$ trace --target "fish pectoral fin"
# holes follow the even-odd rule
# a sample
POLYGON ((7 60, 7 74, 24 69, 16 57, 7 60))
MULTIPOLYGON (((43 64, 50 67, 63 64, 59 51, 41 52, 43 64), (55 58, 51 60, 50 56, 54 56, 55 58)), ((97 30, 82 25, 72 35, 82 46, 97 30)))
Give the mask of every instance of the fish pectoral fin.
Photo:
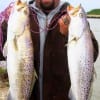
POLYGON ((4 43, 3 51, 3 55, 6 59, 7 55, 7 51, 8 53, 7 48, 7 40, 5 44, 4 43))
POLYGON ((18 51, 17 41, 16 36, 13 40, 13 46, 16 51, 18 51))
POLYGON ((95 69, 94 67, 93 79, 93 82, 96 78, 97 80, 97 74, 95 69))
POLYGON ((80 39, 78 37, 74 37, 70 40, 76 42, 80 39))
POLYGON ((68 42, 68 43, 65 44, 65 47, 67 47, 70 43, 75 42, 76 42, 80 39, 76 37, 72 37, 68 42))
POLYGON ((31 93, 33 89, 36 81, 38 78, 38 76, 35 69, 34 70, 33 75, 33 79, 31 91, 31 93))
POLYGON ((37 80, 38 78, 38 76, 36 70, 34 68, 34 75, 37 80))

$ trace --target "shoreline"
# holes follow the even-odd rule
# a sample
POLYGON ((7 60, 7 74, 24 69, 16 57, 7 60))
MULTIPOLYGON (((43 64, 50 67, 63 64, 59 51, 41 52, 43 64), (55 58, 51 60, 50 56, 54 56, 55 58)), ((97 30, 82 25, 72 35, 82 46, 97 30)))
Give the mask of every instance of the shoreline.
POLYGON ((100 18, 100 15, 87 15, 87 18, 100 18))

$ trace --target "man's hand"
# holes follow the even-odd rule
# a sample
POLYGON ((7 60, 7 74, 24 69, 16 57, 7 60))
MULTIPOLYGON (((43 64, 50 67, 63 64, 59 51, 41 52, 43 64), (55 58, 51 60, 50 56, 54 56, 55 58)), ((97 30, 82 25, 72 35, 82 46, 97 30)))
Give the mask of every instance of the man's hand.
POLYGON ((60 27, 60 31, 62 35, 67 35, 68 31, 69 21, 70 23, 70 17, 66 14, 67 15, 63 15, 58 21, 60 27))

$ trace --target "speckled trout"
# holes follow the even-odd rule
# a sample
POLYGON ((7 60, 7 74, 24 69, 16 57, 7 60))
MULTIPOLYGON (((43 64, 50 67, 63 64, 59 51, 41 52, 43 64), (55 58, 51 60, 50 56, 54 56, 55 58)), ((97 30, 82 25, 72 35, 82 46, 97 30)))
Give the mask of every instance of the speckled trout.
POLYGON ((9 18, 8 23, 7 38, 7 42, 4 48, 4 52, 6 51, 5 49, 7 49, 7 68, 9 80, 9 85, 10 85, 9 89, 8 98, 7 100, 29 100, 36 78, 36 75, 34 67, 34 52, 33 43, 31 37, 30 29, 29 18, 29 9, 26 3, 27 2, 22 2, 19 0, 17 0, 15 3, 9 18))
POLYGON ((69 28, 68 45, 67 43, 68 48, 68 52, 67 50, 68 56, 68 62, 70 75, 71 81, 71 90, 73 94, 73 99, 71 100, 88 100, 90 96, 89 97, 90 91, 90 90, 93 78, 94 71, 93 56, 93 46, 91 38, 90 30, 89 25, 87 20, 85 11, 84 10, 81 5, 79 7, 73 8, 69 6, 68 8, 68 12, 71 19, 70 21, 69 28))

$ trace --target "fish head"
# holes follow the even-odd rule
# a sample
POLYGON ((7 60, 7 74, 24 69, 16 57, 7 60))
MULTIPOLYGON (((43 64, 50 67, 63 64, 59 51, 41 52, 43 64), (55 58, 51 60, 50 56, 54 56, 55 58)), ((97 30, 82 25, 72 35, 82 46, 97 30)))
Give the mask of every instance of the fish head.
POLYGON ((13 8, 8 21, 8 28, 9 30, 8 31, 10 35, 11 36, 9 37, 14 36, 17 34, 22 34, 24 32, 25 28, 25 26, 29 25, 29 8, 27 4, 27 2, 19 0, 16 0, 14 4, 13 8))
POLYGON ((14 8, 14 12, 16 13, 17 18, 20 18, 21 20, 22 21, 26 21, 27 17, 28 19, 29 13, 29 8, 27 4, 26 0, 16 0, 14 8))
POLYGON ((68 13, 72 21, 73 20, 75 19, 76 21, 76 18, 82 20, 86 18, 86 13, 84 9, 81 4, 76 7, 71 6, 73 5, 69 5, 67 8, 68 13))
POLYGON ((88 22, 87 23, 86 13, 82 6, 80 5, 76 7, 70 7, 70 5, 67 9, 69 15, 71 20, 70 19, 69 30, 69 36, 72 37, 73 36, 75 38, 79 38, 82 34, 84 30, 86 30, 88 22))

